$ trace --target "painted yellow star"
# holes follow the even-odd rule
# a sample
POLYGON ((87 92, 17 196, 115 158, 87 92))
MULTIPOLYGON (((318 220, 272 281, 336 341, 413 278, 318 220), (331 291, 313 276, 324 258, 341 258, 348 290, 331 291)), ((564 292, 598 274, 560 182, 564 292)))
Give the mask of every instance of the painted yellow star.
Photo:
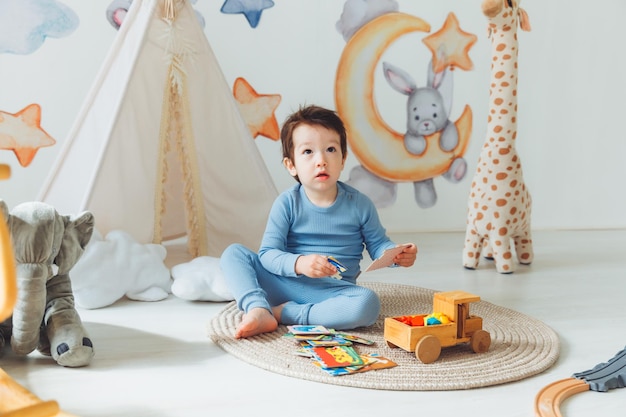
POLYGON ((12 150, 15 154, 21 166, 26 167, 31 163, 39 148, 55 145, 56 141, 44 130, 40 127, 41 115, 41 107, 37 104, 31 104, 15 114, 0 111, 0 149, 12 150))
POLYGON ((428 48, 432 51, 433 57, 433 69, 435 73, 442 71, 449 65, 453 68, 457 67, 466 70, 472 70, 473 64, 468 54, 470 49, 477 42, 477 36, 466 32, 460 29, 459 23, 455 15, 451 11, 448 15, 442 27, 436 32, 426 37, 422 40, 428 48))
POLYGON ((256 138, 259 134, 277 141, 280 137, 279 126, 274 113, 281 100, 281 95, 268 95, 258 94, 245 79, 240 77, 236 79, 233 88, 233 92, 241 113, 253 137, 256 138))

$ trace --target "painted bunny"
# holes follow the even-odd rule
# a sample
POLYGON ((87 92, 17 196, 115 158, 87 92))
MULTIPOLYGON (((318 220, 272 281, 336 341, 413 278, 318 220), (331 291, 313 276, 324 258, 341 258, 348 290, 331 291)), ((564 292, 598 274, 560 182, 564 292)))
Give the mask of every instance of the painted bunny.
MULTIPOLYGON (((425 137, 441 131, 439 145, 443 151, 450 151, 456 147, 459 140, 458 131, 454 123, 449 119, 452 103, 453 84, 451 71, 446 68, 443 72, 434 73, 432 61, 428 64, 428 78, 426 87, 418 87, 412 77, 405 71, 386 62, 383 63, 384 76, 393 89, 408 96, 407 105, 407 131, 404 136, 404 144, 407 151, 415 156, 425 154, 427 142, 425 137)), ((436 202, 437 197, 432 177, 421 181, 414 182, 415 197, 419 206, 425 208, 432 207, 436 202)), ((454 183, 458 182, 464 178, 467 168, 466 160, 459 157, 453 161, 448 171, 443 174, 444 178, 454 183)))

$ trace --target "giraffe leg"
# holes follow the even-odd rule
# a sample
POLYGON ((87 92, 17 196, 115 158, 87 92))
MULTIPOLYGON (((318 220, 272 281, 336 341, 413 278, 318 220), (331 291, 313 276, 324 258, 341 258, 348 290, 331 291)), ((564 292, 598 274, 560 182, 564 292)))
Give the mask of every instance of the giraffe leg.
POLYGON ((489 242, 486 238, 483 245, 482 256, 484 258, 493 261, 493 251, 489 242))
POLYGON ((483 243, 483 237, 478 234, 474 229, 468 226, 466 234, 463 252, 463 266, 467 269, 476 269, 478 266, 482 249, 483 243))
POLYGON ((497 237, 489 236, 489 239, 492 244, 493 257, 497 272, 504 274, 514 273, 513 256, 510 236, 499 236, 497 237))
POLYGON ((519 263, 525 265, 530 265, 534 259, 534 255, 531 235, 531 231, 526 231, 521 235, 514 238, 515 246, 517 257, 519 263))

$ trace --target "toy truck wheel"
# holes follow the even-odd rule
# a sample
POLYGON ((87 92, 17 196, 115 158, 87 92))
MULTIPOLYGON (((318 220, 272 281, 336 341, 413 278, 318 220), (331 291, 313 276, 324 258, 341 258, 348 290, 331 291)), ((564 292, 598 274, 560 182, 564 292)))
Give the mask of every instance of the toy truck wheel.
POLYGON ((478 330, 472 334, 470 341, 470 345, 473 352, 478 353, 482 353, 486 352, 489 348, 491 343, 491 339, 490 335, 487 331, 483 330, 478 330))
POLYGON ((386 345, 390 348, 393 349, 398 348, 398 346, 390 342, 391 341, 386 341, 386 345))
POLYGON ((436 336, 430 335, 426 335, 417 343, 415 353, 416 356, 422 363, 427 364, 433 363, 435 361, 439 358, 441 351, 441 344, 439 340, 436 336))

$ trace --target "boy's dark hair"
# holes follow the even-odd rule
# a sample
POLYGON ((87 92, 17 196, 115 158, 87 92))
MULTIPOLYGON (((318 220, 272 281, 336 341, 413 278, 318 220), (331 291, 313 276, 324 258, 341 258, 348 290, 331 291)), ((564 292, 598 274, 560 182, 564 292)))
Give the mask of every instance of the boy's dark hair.
POLYGON ((293 132, 299 125, 304 124, 315 126, 321 126, 339 134, 342 157, 345 159, 347 155, 347 137, 344 124, 340 117, 334 111, 315 105, 308 105, 310 106, 301 107, 287 118, 284 123, 281 130, 281 138, 283 158, 289 158, 292 162, 294 157, 293 132))

